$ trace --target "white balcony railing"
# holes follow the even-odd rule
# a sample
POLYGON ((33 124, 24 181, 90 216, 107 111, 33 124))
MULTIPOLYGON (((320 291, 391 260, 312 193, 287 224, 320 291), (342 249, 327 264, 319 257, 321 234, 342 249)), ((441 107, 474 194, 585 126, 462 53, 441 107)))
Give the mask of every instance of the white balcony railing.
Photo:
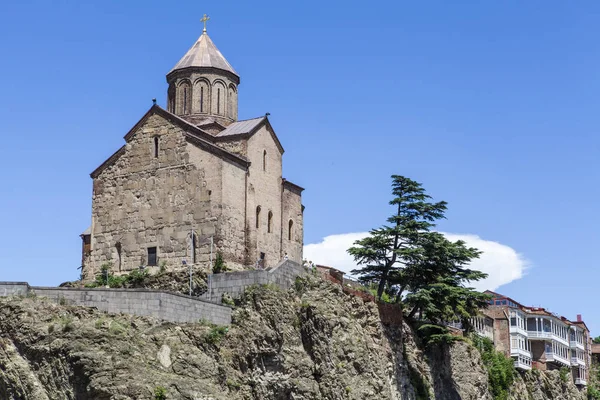
POLYGON ((518 356, 520 355, 524 357, 531 358, 532 356, 531 352, 527 350, 516 348, 511 348, 511 356, 518 356))
POLYGON ((523 360, 517 359, 514 362, 514 367, 518 369, 527 370, 531 370, 531 361, 528 363, 523 360))
POLYGON ((571 365, 574 366, 581 365, 579 366, 584 366, 586 365, 584 360, 581 359, 576 357, 571 357, 571 365))
POLYGON ((570 361, 563 357, 555 353, 546 351, 546 361, 549 362, 555 362, 563 364, 566 366, 571 366, 571 365, 570 361))
POLYGON ((520 334, 524 336, 528 336, 528 331, 527 331, 524 329, 517 326, 510 326, 510 333, 516 333, 520 334))
POLYGON ((540 331, 527 331, 527 335, 529 339, 551 339, 553 338, 553 334, 552 332, 540 331))
POLYGON ((581 350, 585 350, 583 343, 582 343, 575 341, 571 340, 569 343, 570 347, 573 348, 577 348, 581 350))
POLYGON ((575 384, 578 385, 587 385, 587 383, 585 379, 583 378, 576 378, 575 380, 575 384))
POLYGON ((566 339, 554 334, 553 332, 543 331, 527 331, 527 335, 529 339, 534 339, 532 340, 539 339, 551 339, 556 341, 566 346, 568 346, 571 344, 566 339))

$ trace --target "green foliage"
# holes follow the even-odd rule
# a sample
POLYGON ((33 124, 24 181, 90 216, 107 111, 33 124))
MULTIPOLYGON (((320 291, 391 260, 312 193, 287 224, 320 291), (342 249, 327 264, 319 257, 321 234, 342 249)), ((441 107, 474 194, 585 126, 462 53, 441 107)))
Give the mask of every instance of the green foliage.
POLYGON ((159 273, 162 274, 166 272, 167 262, 164 260, 163 259, 160 263, 159 273))
POLYGON ((213 273, 216 274, 226 272, 228 269, 226 265, 222 256, 221 252, 217 252, 213 267, 213 273))
POLYGON ((62 331, 64 332, 68 332, 73 330, 74 329, 73 322, 73 317, 69 315, 60 318, 60 320, 62 327, 62 331))
POLYGON ((231 380, 228 379, 226 382, 226 384, 230 390, 239 390, 241 386, 238 382, 231 380))
POLYGON ((106 263, 101 266, 100 273, 96 277, 94 282, 85 285, 85 287, 93 288, 96 287, 103 287, 107 285, 111 288, 121 288, 130 285, 139 287, 149 275, 149 272, 145 269, 141 270, 137 269, 132 271, 128 274, 116 276, 111 270, 110 264, 106 263))
POLYGON ((110 333, 115 335, 119 335, 123 334, 127 332, 127 327, 125 324, 118 322, 120 321, 112 320, 109 326, 109 331, 110 333))
POLYGON ((588 399, 591 400, 600 400, 600 390, 596 389, 594 386, 590 385, 589 387, 588 385, 587 391, 588 399))
POLYGON ((508 397, 508 391, 513 382, 516 375, 516 371, 513 359, 505 356, 504 354, 495 350, 493 343, 490 339, 482 337, 478 335, 472 335, 471 338, 475 347, 480 351, 483 362, 488 372, 488 381, 491 392, 495 400, 506 400, 508 397))
POLYGON ((222 304, 230 305, 231 306, 235 306, 235 303, 233 299, 229 294, 225 293, 222 294, 222 298, 221 300, 222 304))
POLYGON ((571 374, 571 372, 569 368, 567 367, 561 367, 559 371, 559 375, 561 382, 566 383, 570 380, 571 374))
POLYGON ((67 305, 67 299, 66 301, 65 297, 61 296, 59 298, 59 304, 62 305, 67 305))
POLYGON ((158 386, 154 388, 154 400, 166 400, 167 398, 167 389, 161 386, 158 386))
POLYGON ((209 343, 214 345, 220 343, 220 342, 225 335, 226 335, 228 331, 228 327, 224 326, 222 326, 212 325, 210 330, 206 336, 205 335, 205 340, 209 343))
POLYGON ((430 324, 424 324, 419 327, 416 332, 419 337, 423 342, 427 346, 445 344, 449 345, 455 342, 460 341, 464 341, 463 337, 451 334, 447 328, 443 326, 430 324))
POLYGON ((594 344, 600 344, 600 336, 593 338, 592 341, 594 344))
POLYGON ((465 286, 470 282, 477 281, 486 277, 485 273, 467 268, 472 259, 479 257, 480 253, 477 249, 466 246, 464 241, 451 242, 442 234, 431 231, 437 220, 445 218, 446 201, 432 202, 421 184, 403 176, 393 175, 392 180, 392 189, 393 199, 389 202, 394 208, 394 213, 387 220, 388 224, 371 231, 369 236, 356 242, 348 251, 361 268, 351 271, 359 276, 359 280, 366 283, 375 283, 376 287, 375 295, 379 300, 386 301, 402 302, 409 306, 411 318, 415 316, 437 323, 459 320, 467 325, 469 318, 477 314, 478 309, 486 306, 489 297, 465 286))

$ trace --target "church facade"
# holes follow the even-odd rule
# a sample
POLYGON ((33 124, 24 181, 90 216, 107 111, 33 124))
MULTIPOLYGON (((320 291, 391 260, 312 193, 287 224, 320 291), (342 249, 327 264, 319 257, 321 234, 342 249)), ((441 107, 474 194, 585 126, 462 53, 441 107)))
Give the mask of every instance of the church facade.
POLYGON ((93 186, 91 227, 81 235, 83 242, 82 277, 90 280, 99 272, 102 265, 108 264, 117 275, 145 266, 177 267, 185 263, 210 268, 210 261, 219 251, 230 268, 239 269, 251 267, 269 268, 286 258, 301 263, 303 242, 303 207, 301 201, 302 187, 282 178, 282 158, 284 150, 267 116, 238 121, 238 88, 240 77, 212 42, 205 29, 199 39, 167 75, 168 97, 166 110, 154 104, 135 126, 124 136, 125 144, 91 173, 93 186))

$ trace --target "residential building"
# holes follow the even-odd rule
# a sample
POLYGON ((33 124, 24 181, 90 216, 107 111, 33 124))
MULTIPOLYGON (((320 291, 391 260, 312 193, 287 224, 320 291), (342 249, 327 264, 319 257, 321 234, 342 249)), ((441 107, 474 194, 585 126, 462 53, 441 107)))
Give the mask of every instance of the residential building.
POLYGON ((496 349, 513 358, 515 367, 521 370, 529 370, 534 367, 542 370, 566 368, 570 368, 575 385, 586 386, 589 378, 589 368, 591 364, 591 353, 592 349, 589 331, 579 314, 574 322, 540 307, 528 307, 510 298, 495 292, 487 291, 486 293, 492 296, 489 307, 482 311, 482 315, 472 320, 475 332, 493 340, 496 349))

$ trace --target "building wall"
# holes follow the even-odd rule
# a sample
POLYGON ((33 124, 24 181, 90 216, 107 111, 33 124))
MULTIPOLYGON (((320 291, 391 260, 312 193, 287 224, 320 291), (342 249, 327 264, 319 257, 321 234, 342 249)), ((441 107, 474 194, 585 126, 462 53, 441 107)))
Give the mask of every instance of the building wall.
MULTIPOLYGON (((115 273, 131 271, 141 265, 147 265, 147 247, 157 247, 158 263, 165 260, 170 266, 181 265, 182 259, 191 259, 191 229, 195 230, 201 239, 215 234, 216 212, 220 209, 222 160, 206 151, 200 163, 191 162, 189 147, 181 129, 158 115, 153 114, 137 130, 126 145, 124 153, 94 180, 92 204, 92 230, 91 251, 83 270, 84 279, 92 279, 103 263, 109 263, 115 273), (154 136, 159 138, 158 158, 154 158, 154 136), (119 253, 117 242, 121 245, 119 253)), ((209 244, 198 246, 197 263, 207 263, 209 256, 209 244)))
POLYGON ((260 259, 260 252, 265 254, 264 267, 276 266, 284 258, 281 251, 282 207, 282 155, 266 126, 262 126, 253 136, 248 139, 247 150, 247 156, 251 162, 248 175, 247 204, 248 208, 247 222, 248 230, 247 244, 248 252, 248 264, 252 265, 260 259), (268 233, 268 220, 269 212, 272 212, 271 231, 268 233), (256 210, 260 205, 260 213, 257 228, 256 221, 256 210), (263 157, 267 163, 263 169, 263 157))
POLYGON ((301 193, 297 190, 295 190, 284 184, 282 198, 282 214, 283 212, 281 235, 282 253, 287 254, 289 259, 301 263, 303 255, 303 213, 301 199, 301 193), (292 228, 290 233, 289 224, 292 220, 292 228))
MULTIPOLYGON (((214 253, 221 252, 229 268, 236 269, 242 269, 245 264, 245 217, 246 211, 245 202, 246 170, 226 160, 221 159, 191 144, 187 144, 190 162, 200 170, 205 171, 205 178, 202 183, 205 193, 210 193, 210 212, 206 214, 207 219, 211 222, 210 226, 215 229, 211 232, 204 232, 198 233, 201 240, 207 241, 212 234, 214 246, 214 253)), ((202 253, 198 256, 204 262, 206 254, 202 253)), ((197 247, 204 251, 206 246, 197 247)))

